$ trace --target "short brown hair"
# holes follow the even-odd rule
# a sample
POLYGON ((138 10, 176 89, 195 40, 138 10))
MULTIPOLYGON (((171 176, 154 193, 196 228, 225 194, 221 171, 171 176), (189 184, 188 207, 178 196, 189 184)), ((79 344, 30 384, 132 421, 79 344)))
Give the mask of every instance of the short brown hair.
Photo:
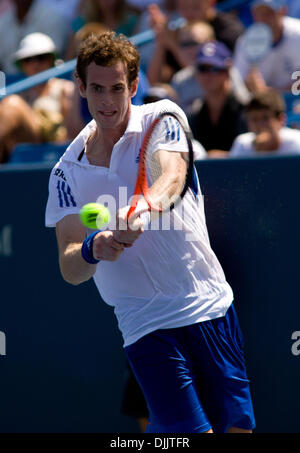
POLYGON ((268 90, 255 94, 246 107, 246 111, 248 112, 256 110, 268 110, 274 114, 277 118, 279 116, 286 111, 285 103, 283 98, 277 91, 272 89, 268 89, 268 90))
POLYGON ((127 78, 129 87, 138 76, 140 56, 137 50, 133 44, 123 35, 117 35, 114 31, 110 31, 103 33, 94 33, 88 36, 80 45, 77 59, 76 74, 86 86, 86 71, 88 66, 93 62, 94 62, 98 65, 107 67, 112 66, 119 61, 123 62, 127 70, 127 78))

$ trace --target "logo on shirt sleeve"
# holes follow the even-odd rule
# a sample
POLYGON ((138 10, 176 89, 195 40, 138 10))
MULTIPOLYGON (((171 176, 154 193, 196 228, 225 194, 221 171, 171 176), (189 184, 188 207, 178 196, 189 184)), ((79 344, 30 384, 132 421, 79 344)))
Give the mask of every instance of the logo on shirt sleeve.
POLYGON ((66 207, 76 207, 77 205, 72 193, 69 185, 64 181, 59 179, 56 186, 58 194, 59 205, 61 208, 66 207))
POLYGON ((180 140, 180 126, 178 122, 172 117, 168 117, 168 119, 164 120, 165 130, 165 142, 175 141, 179 142, 180 140))

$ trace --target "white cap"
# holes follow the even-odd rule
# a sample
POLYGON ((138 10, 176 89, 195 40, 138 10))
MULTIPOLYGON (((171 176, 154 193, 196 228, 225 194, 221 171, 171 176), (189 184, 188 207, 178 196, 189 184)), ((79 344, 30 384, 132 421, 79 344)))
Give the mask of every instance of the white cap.
POLYGON ((21 40, 18 51, 14 55, 14 61, 18 61, 27 58, 39 55, 48 54, 54 54, 56 50, 55 45, 53 41, 49 36, 42 33, 35 32, 27 35, 21 40))

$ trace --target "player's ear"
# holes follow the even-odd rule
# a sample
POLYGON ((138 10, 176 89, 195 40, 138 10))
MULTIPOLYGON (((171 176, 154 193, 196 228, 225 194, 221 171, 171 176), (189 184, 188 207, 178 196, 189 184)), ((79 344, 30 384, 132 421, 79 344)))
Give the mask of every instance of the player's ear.
POLYGON ((132 98, 136 95, 138 87, 139 78, 138 77, 131 83, 130 90, 130 94, 132 98))
POLYGON ((82 80, 77 74, 75 77, 76 82, 80 95, 84 98, 86 98, 86 86, 82 80))

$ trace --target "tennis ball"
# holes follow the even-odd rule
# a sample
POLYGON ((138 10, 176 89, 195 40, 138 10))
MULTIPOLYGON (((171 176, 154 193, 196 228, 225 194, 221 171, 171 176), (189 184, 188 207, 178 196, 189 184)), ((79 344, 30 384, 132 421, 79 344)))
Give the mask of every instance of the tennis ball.
POLYGON ((104 205, 97 203, 88 203, 81 208, 79 215, 82 223, 87 227, 93 229, 100 229, 107 224, 110 220, 110 214, 108 209, 104 205))
POLYGON ((101 204, 99 204, 99 211, 96 220, 96 224, 98 229, 101 229, 109 223, 111 218, 110 215, 108 208, 101 204))

